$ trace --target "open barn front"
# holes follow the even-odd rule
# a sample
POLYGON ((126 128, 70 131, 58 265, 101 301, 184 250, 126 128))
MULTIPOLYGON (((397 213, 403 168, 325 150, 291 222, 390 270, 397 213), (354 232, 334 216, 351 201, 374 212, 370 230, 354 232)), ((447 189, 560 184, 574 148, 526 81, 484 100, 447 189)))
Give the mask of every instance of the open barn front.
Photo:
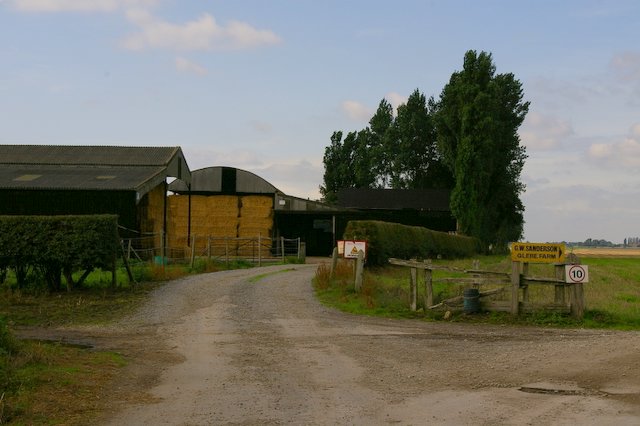
POLYGON ((300 238, 306 245, 306 254, 309 256, 330 256, 334 245, 334 215, 325 213, 313 212, 276 211, 274 222, 275 232, 278 237, 291 238, 300 238))

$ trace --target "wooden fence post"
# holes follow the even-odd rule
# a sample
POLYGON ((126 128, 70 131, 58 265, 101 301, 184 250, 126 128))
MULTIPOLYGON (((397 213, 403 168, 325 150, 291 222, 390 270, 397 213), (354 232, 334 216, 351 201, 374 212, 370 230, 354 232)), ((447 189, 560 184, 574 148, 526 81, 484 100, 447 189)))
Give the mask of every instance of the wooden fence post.
MULTIPOLYGON (((565 284, 554 285, 555 291, 554 303, 563 305, 566 303, 565 296, 565 284)), ((555 272, 555 276, 556 280, 561 281, 565 280, 565 264, 555 264, 554 266, 555 272)))
POLYGON ((512 261, 511 286, 511 307, 510 311, 512 315, 518 315, 519 311, 519 298, 520 276, 520 262, 512 261))
POLYGON ((574 318, 578 319, 582 319, 584 315, 585 306, 584 297, 584 289, 582 283, 574 283, 571 287, 571 313, 574 318))
POLYGON ((432 273, 431 269, 425 268, 424 273, 425 273, 424 290, 424 305, 425 303, 424 312, 426 313, 427 309, 431 306, 433 306, 433 296, 432 277, 432 273))
POLYGON ((194 267, 195 259, 196 248, 195 245, 196 241, 196 237, 194 233, 191 237, 191 250, 190 263, 190 267, 193 268, 194 267))
MULTIPOLYGON (((529 300, 529 289, 528 285, 525 284, 525 285, 523 289, 523 302, 528 302, 529 300)), ((529 275, 529 263, 523 263, 522 266, 522 275, 525 277, 529 275)))
POLYGON ((410 310, 414 313, 417 309, 417 268, 413 267, 410 270, 410 278, 411 276, 410 283, 410 310))
POLYGON ((284 237, 281 237, 281 248, 282 260, 283 264, 285 260, 285 252, 284 241, 284 237))
POLYGON ((306 263, 306 242, 301 242, 300 244, 299 255, 298 259, 302 260, 302 263, 306 263))
POLYGON ((332 259, 330 269, 330 278, 333 279, 334 277, 337 265, 338 257, 338 248, 336 247, 335 246, 332 252, 332 259))
POLYGON ((357 257, 356 261, 355 282, 355 291, 360 292, 362 287, 363 279, 364 256, 364 251, 360 250, 357 257))
POLYGON ((161 233, 161 248, 160 246, 161 252, 161 260, 162 270, 165 271, 165 255, 166 257, 165 248, 165 242, 166 244, 165 238, 165 234, 163 230, 161 233))

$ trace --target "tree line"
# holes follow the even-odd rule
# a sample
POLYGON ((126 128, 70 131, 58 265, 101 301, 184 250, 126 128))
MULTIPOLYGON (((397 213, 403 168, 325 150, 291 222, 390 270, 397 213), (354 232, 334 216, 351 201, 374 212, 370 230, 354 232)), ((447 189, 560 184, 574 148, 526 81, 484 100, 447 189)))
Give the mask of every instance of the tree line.
POLYGON ((391 104, 384 98, 365 129, 345 134, 341 131, 334 131, 323 157, 325 172, 320 190, 325 202, 334 203, 340 190, 347 188, 377 188, 412 189, 445 188, 451 190, 450 206, 461 233, 478 238, 484 245, 502 249, 511 241, 517 241, 522 237, 524 222, 524 206, 519 198, 525 187, 519 178, 527 155, 517 132, 528 111, 529 103, 524 101, 522 85, 511 73, 497 74, 491 53, 470 50, 465 53, 462 70, 454 72, 438 98, 428 98, 416 88, 405 103, 399 106, 395 115, 391 104))

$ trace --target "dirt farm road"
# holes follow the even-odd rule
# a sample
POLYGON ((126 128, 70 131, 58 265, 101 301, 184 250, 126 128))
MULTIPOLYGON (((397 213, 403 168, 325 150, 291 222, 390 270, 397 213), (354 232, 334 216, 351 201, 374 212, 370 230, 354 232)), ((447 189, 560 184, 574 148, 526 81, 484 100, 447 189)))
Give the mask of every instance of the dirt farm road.
POLYGON ((105 425, 381 425, 390 424, 413 425, 640 425, 640 333, 591 330, 565 330, 425 322, 353 316, 322 307, 313 297, 311 281, 317 265, 286 265, 200 275, 172 282, 154 292, 148 303, 137 314, 105 333, 111 337, 104 341, 132 358, 117 386, 138 397, 118 401, 102 420, 105 425))

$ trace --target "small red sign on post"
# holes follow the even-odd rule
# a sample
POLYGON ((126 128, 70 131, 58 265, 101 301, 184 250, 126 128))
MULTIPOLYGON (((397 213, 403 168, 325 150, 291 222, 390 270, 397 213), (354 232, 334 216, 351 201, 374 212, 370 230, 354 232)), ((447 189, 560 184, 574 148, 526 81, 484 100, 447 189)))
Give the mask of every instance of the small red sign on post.
POLYGON ((342 253, 343 257, 349 259, 353 259, 357 258, 359 251, 363 251, 366 259, 367 251, 367 242, 360 240, 346 240, 342 241, 338 241, 338 248, 340 254, 340 243, 342 243, 343 247, 342 253))

